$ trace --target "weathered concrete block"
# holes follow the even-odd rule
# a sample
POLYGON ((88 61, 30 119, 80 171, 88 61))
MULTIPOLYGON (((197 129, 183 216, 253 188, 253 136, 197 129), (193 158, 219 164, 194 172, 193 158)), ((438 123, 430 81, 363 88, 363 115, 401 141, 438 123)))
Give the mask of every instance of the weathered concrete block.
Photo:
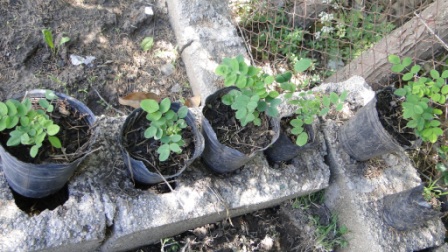
MULTIPOLYGON (((417 229, 401 232, 395 230, 387 225, 382 218, 383 210, 382 200, 384 196, 406 190, 421 184, 421 180, 411 162, 405 153, 400 150, 393 154, 388 154, 366 162, 357 162, 349 157, 344 151, 338 141, 337 133, 343 122, 329 119, 324 122, 323 130, 329 151, 327 158, 331 171, 330 187, 326 191, 326 205, 334 212, 338 213, 340 224, 346 225, 350 232, 346 235, 350 246, 340 251, 414 251, 441 245, 445 236, 445 229, 440 219, 430 221, 417 229)), ((336 89, 344 87, 342 85, 333 83, 328 86, 336 89)), ((359 85, 364 84, 360 81, 359 85)))

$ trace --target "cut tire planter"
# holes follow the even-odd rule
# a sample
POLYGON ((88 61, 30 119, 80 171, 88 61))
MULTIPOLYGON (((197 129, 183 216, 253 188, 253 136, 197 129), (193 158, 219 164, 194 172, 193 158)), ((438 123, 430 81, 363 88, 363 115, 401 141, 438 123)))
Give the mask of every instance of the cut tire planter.
MULTIPOLYGON (((184 118, 188 126, 190 127, 194 137, 194 149, 193 154, 177 172, 173 174, 162 174, 162 177, 159 173, 150 171, 144 163, 144 162, 138 159, 134 158, 132 154, 125 145, 125 135, 132 126, 133 125, 140 120, 146 120, 146 113, 143 109, 139 108, 133 111, 126 119, 123 125, 122 125, 119 137, 120 146, 122 150, 122 154, 124 162, 132 179, 140 183, 148 185, 156 184, 162 182, 172 179, 178 176, 197 158, 201 155, 204 149, 204 139, 196 126, 195 118, 189 109, 187 116, 184 118)), ((171 103, 171 109, 176 112, 182 106, 177 103, 171 103)))
POLYGON ((202 157, 203 163, 211 170, 218 173, 228 173, 240 168, 255 157, 258 153, 262 152, 272 145, 279 137, 280 129, 280 123, 278 118, 269 118, 270 125, 274 133, 269 144, 249 154, 245 154, 233 148, 227 146, 219 142, 217 135, 206 116, 204 112, 212 102, 220 98, 237 87, 227 87, 217 91, 206 98, 205 105, 203 110, 202 129, 205 141, 205 148, 202 157))
POLYGON ((375 97, 363 107, 357 111, 355 115, 341 127, 338 135, 343 149, 353 158, 358 161, 365 161, 378 156, 388 153, 396 152, 398 150, 402 148, 402 147, 385 129, 379 119, 376 107, 377 101, 376 97, 375 97))
MULTIPOLYGON (((277 162, 285 162, 291 160, 296 157, 301 153, 299 152, 305 151, 311 148, 316 148, 316 143, 315 139, 317 131, 316 127, 316 122, 314 122, 313 125, 306 125, 304 129, 308 132, 309 138, 309 142, 303 146, 299 146, 294 143, 286 132, 282 131, 280 132, 279 137, 271 146, 264 151, 265 154, 268 161, 276 163, 277 162)), ((283 117, 282 120, 287 117, 283 117)))
MULTIPOLYGON (((69 163, 56 163, 36 164, 23 162, 8 152, 8 147, 4 146, 0 143, 0 155, 3 169, 7 182, 14 191, 23 196, 30 198, 42 198, 48 196, 57 192, 65 185, 81 162, 83 161, 86 155, 81 156, 69 163)), ((62 93, 54 92, 59 98, 68 102, 72 108, 83 114, 87 124, 92 127, 96 120, 95 116, 89 108, 81 102, 62 93)), ((45 90, 32 90, 27 93, 27 97, 34 98, 40 98, 45 97, 45 90)), ((93 141, 92 133, 87 148, 88 150, 93 141)), ((29 155, 27 153, 23 155, 29 155)))
POLYGON ((383 202, 383 218, 387 224, 399 231, 403 231, 410 230, 425 224, 429 220, 441 217, 442 213, 433 209, 431 205, 423 198, 423 185, 420 185, 411 189, 394 194, 385 196, 383 202))

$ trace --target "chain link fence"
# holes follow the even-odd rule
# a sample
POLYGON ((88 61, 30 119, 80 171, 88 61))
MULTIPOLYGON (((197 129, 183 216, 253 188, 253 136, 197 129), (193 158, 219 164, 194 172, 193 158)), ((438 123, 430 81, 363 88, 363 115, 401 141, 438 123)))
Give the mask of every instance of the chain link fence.
POLYGON ((328 81, 342 81, 354 75, 363 76, 374 89, 389 85, 396 81, 396 75, 392 74, 387 58, 391 54, 403 57, 411 57, 414 63, 422 64, 427 72, 434 68, 442 70, 447 68, 448 49, 444 41, 448 38, 447 5, 444 0, 435 1, 427 0, 294 0, 231 0, 230 4, 239 33, 244 39, 251 58, 256 65, 264 65, 269 63, 274 72, 292 68, 294 62, 301 58, 311 58, 314 62, 314 69, 308 73, 315 82, 328 81))

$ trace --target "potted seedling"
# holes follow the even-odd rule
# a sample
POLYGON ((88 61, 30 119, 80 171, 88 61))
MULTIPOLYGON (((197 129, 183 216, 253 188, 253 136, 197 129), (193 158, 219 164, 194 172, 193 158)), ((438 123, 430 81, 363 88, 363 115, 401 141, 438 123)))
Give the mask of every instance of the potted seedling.
POLYGON ((140 108, 134 110, 127 118, 121 129, 120 138, 124 160, 127 167, 133 180, 143 184, 154 184, 166 181, 172 178, 179 176, 202 152, 204 148, 203 138, 197 129, 194 117, 186 106, 182 106, 178 103, 171 103, 168 97, 159 102, 151 99, 142 100, 140 104, 140 108))
POLYGON ((376 156, 402 149, 412 148, 420 140, 434 144, 443 133, 442 126, 439 116, 443 114, 442 109, 446 107, 445 103, 448 96, 448 87, 446 83, 448 76, 448 69, 441 74, 436 69, 430 70, 430 77, 419 76, 421 68, 418 64, 411 67, 412 61, 408 56, 402 60, 398 56, 390 55, 389 60, 392 64, 391 70, 396 73, 406 72, 401 79, 407 83, 403 87, 396 89, 388 87, 376 93, 376 97, 371 101, 343 126, 339 135, 343 147, 355 160, 364 161, 376 156))
MULTIPOLYGON (((316 120, 318 116, 325 116, 329 111, 333 104, 338 112, 343 109, 343 102, 348 94, 345 90, 340 96, 332 91, 329 95, 315 92, 311 90, 297 93, 297 85, 290 82, 293 73, 289 71, 276 76, 275 81, 280 83, 280 88, 284 90, 284 100, 295 110, 292 113, 286 110, 286 114, 282 114, 280 123, 281 127, 280 135, 277 141, 264 151, 269 161, 274 162, 287 161, 292 159, 305 149, 314 147, 313 144, 317 130, 315 130, 316 120)), ((304 58, 295 63, 295 68, 296 73, 301 73, 310 67, 312 63, 310 59, 304 58)))
POLYGON ((22 95, 17 99, 10 99, 4 102, 0 102, 0 154, 6 179, 13 190, 26 197, 33 198, 42 198, 56 192, 64 186, 84 157, 90 146, 92 133, 91 128, 95 120, 94 115, 84 104, 66 95, 47 90, 33 90, 22 95))
POLYGON ((276 91, 269 91, 268 87, 274 82, 274 77, 261 72, 261 69, 246 64, 242 55, 234 58, 225 58, 216 70, 216 74, 224 78, 224 88, 207 97, 203 111, 203 120, 202 127, 206 146, 202 158, 205 164, 215 172, 224 173, 233 171, 241 167, 255 156, 255 154, 269 147, 278 137, 279 123, 277 118, 278 114, 277 106, 282 102, 276 97, 280 94, 276 91))

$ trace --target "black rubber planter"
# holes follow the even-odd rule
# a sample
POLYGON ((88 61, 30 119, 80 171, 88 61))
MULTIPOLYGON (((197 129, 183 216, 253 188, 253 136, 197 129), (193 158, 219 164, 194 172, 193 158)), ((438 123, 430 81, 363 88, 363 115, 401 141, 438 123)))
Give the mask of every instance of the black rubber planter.
MULTIPOLYGON (((202 122, 202 130, 205 141, 205 147, 202 159, 206 166, 215 172, 220 173, 226 173, 231 172, 245 165, 249 161, 254 158, 256 154, 265 150, 277 140, 279 136, 280 126, 278 118, 269 118, 270 125, 274 134, 269 144, 261 147, 257 150, 249 154, 245 154, 235 149, 220 143, 215 132, 208 119, 204 115, 202 122)), ((236 87, 228 87, 219 90, 207 97, 203 113, 205 115, 204 111, 208 109, 212 101, 219 99, 236 87)))
MULTIPOLYGON (((313 127, 315 124, 311 125, 306 125, 304 129, 308 132, 309 139, 308 143, 303 146, 299 146, 295 144, 287 133, 282 130, 280 133, 279 137, 276 142, 275 142, 268 148, 264 152, 267 159, 271 162, 285 162, 291 160, 297 156, 303 151, 316 147, 316 143, 315 139, 316 129, 313 127)), ((283 120, 284 118, 280 119, 283 120)))
MULTIPOLYGON (((146 113, 143 109, 139 108, 133 111, 126 119, 121 129, 119 138, 124 162, 127 167, 131 177, 137 182, 149 185, 158 183, 172 179, 178 176, 197 158, 201 155, 204 149, 204 141, 203 137, 197 128, 193 114, 189 111, 186 117, 184 118, 187 124, 190 128, 193 134, 193 139, 191 139, 194 145, 194 150, 192 155, 182 166, 177 169, 177 172, 170 174, 159 174, 154 168, 146 166, 143 160, 130 151, 130 144, 126 135, 139 120, 146 120, 146 113)), ((180 108, 180 104, 176 103, 171 103, 171 109, 176 112, 180 108)), ((143 135, 145 129, 141 130, 141 137, 142 141, 145 139, 143 135)), ((155 152, 152 156, 157 156, 155 152)))
MULTIPOLYGON (((4 173, 10 187, 16 192, 26 197, 33 198, 42 198, 58 191, 65 185, 78 166, 84 159, 87 155, 82 155, 69 163, 54 163, 36 164, 23 162, 8 152, 8 147, 4 146, 0 143, 0 156, 4 173)), ((89 108, 79 101, 73 98, 60 93, 54 92, 61 99, 69 102, 71 109, 78 111, 89 126, 93 125, 96 119, 94 115, 89 108)), ((34 98, 40 98, 45 97, 45 90, 32 90, 27 93, 27 97, 34 98)), ((84 145, 84 151, 89 150, 94 138, 90 138, 87 144, 84 145)), ((22 155, 28 155, 27 152, 22 155)))
POLYGON ((401 148, 401 146, 385 129, 379 119, 376 107, 377 99, 373 98, 370 102, 360 109, 357 112, 353 117, 342 126, 338 134, 340 142, 344 150, 353 158, 358 161, 364 161, 388 153, 395 152, 401 148))
POLYGON ((400 231, 410 230, 424 224, 429 220, 437 218, 441 216, 441 212, 434 209, 432 207, 423 197, 423 184, 414 188, 398 193, 386 196, 383 201, 383 218, 387 224, 400 231))

